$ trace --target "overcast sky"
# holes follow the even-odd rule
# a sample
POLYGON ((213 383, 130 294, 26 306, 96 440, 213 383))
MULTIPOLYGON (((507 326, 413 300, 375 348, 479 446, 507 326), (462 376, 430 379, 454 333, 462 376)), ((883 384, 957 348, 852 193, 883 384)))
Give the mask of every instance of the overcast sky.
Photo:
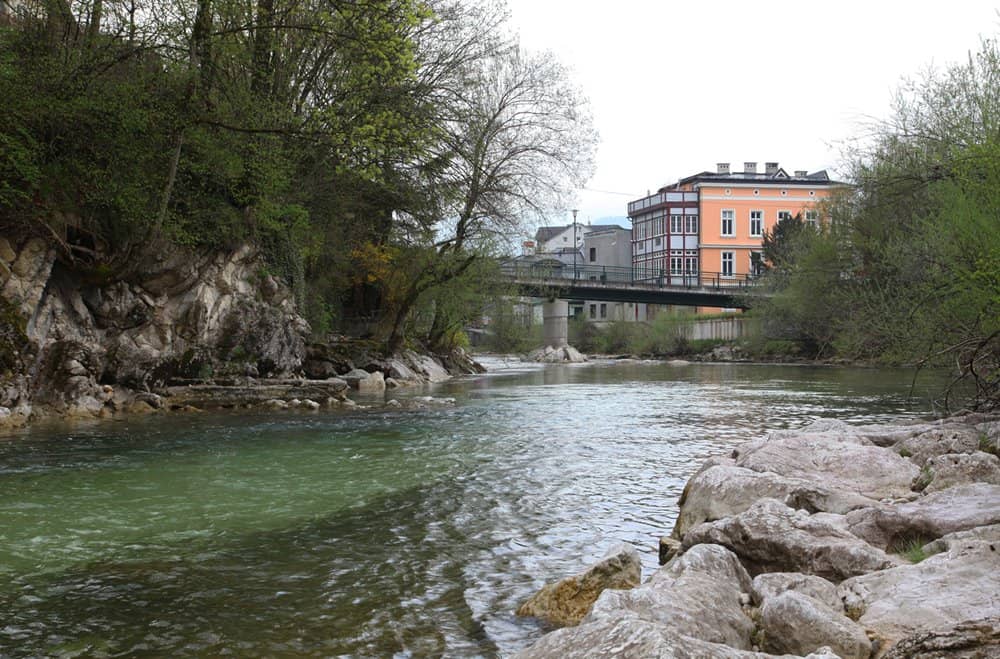
POLYGON ((744 161, 777 161, 787 170, 838 170, 843 141, 863 131, 863 121, 887 117, 892 96, 903 77, 966 59, 983 38, 1000 33, 996 0, 951 0, 947 2, 880 0, 783 1, 555 0, 508 0, 512 23, 526 48, 553 51, 571 68, 575 80, 589 98, 600 139, 596 175, 578 196, 581 221, 624 215, 627 202, 680 177, 714 168, 717 162, 731 162, 740 171, 744 161))

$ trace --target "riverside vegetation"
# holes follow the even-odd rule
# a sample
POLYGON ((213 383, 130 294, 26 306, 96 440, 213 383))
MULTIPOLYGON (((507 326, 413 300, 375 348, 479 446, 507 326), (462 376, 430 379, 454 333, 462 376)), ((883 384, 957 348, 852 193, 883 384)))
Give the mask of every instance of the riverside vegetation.
POLYGON ((302 2, 287 0, 108 3, 101 0, 26 0, 14 3, 0 25, 0 360, 0 405, 15 420, 47 408, 102 414, 129 404, 118 395, 124 389, 145 394, 154 385, 213 377, 300 377, 310 370, 330 376, 357 366, 379 370, 379 361, 410 348, 446 356, 462 344, 461 328, 496 287, 490 259, 498 236, 513 235, 522 222, 563 205, 563 193, 588 177, 595 139, 585 100, 553 56, 524 52, 506 27, 504 7, 493 2, 383 0, 302 2), (362 343, 329 342, 332 335, 364 338, 362 343))

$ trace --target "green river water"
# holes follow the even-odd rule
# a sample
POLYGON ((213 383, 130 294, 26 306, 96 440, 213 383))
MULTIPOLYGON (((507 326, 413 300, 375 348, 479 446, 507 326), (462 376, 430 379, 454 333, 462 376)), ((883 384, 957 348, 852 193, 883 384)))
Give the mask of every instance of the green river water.
POLYGON ((39 427, 0 439, 0 656, 350 656, 354 657, 503 656, 526 646, 545 631, 535 622, 512 615, 518 604, 546 581, 578 571, 616 541, 632 542, 643 554, 645 578, 656 568, 656 540, 672 528, 678 496, 688 476, 705 457, 774 429, 801 426, 819 417, 872 421, 928 414, 928 402, 910 391, 910 373, 849 368, 625 362, 546 367, 492 360, 492 373, 393 396, 454 396, 455 406, 419 411, 386 410, 371 398, 372 409, 344 412, 165 415, 67 428, 39 427))

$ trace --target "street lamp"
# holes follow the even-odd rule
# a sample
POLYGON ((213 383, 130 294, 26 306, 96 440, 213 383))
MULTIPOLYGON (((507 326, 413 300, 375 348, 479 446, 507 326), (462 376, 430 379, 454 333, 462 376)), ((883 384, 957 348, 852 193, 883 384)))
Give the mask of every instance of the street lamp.
POLYGON ((577 242, 577 209, 573 209, 572 212, 573 217, 574 255, 574 280, 578 279, 577 271, 577 257, 579 250, 577 242))

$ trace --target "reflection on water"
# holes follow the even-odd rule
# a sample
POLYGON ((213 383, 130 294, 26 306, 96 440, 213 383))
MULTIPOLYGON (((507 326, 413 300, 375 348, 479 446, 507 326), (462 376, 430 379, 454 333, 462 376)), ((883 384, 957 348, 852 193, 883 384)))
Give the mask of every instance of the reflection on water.
POLYGON ((775 428, 799 426, 825 415, 859 422, 926 413, 926 404, 908 398, 908 373, 870 370, 748 365, 673 365, 629 362, 547 367, 496 363, 492 375, 438 386, 433 394, 457 397, 456 408, 412 413, 201 415, 139 419, 61 432, 35 429, 0 443, 0 655, 88 655, 497 656, 521 648, 543 632, 534 622, 513 617, 515 607, 548 579, 578 571, 616 541, 628 541, 642 550, 646 576, 656 567, 655 542, 673 526, 677 499, 688 474, 704 457, 775 428))

